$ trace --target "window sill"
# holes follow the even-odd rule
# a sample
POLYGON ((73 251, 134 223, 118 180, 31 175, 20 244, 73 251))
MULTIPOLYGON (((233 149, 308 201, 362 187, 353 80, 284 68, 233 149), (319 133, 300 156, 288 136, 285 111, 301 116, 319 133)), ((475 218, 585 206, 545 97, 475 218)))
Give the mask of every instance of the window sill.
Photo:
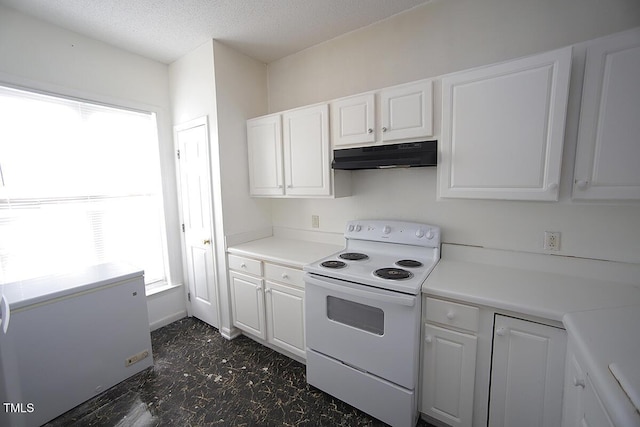
POLYGON ((161 282, 157 282, 146 286, 145 289, 146 296, 148 297, 167 292, 173 289, 178 288, 184 286, 181 284, 170 284, 163 281, 161 282))

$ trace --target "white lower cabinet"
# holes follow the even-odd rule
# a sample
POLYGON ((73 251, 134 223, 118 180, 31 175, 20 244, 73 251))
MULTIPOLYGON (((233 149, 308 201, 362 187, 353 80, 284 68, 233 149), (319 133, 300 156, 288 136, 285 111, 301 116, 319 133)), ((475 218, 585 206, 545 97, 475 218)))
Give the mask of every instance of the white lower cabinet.
POLYGON ((423 363, 423 379, 422 412, 451 426, 472 426, 473 399, 477 337, 472 335, 438 327, 427 323, 424 327, 424 335, 425 339, 423 363))
POLYGON ((230 289, 232 305, 232 320, 234 326, 274 346, 303 359, 306 358, 304 328, 304 283, 302 279, 302 270, 295 268, 273 264, 259 260, 229 254, 229 265, 230 289))
POLYGON ((230 282, 232 305, 232 314, 233 324, 240 329, 264 339, 266 338, 265 317, 265 309, 263 291, 263 280, 260 278, 248 276, 232 271, 230 273, 230 282))
POLYGON ((268 342, 283 348, 305 359, 304 313, 304 291, 270 281, 266 281, 267 285, 265 290, 266 296, 267 338, 268 342))
POLYGON ((582 367, 570 343, 566 358, 565 383, 565 389, 563 407, 562 427, 613 427, 614 425, 606 411, 600 398, 595 390, 588 373, 582 367))
POLYGON ((556 427, 561 424, 562 409, 564 366, 566 347, 566 332, 562 329, 534 322, 496 314, 495 319, 489 402, 489 415, 488 426, 493 427, 505 426, 510 427, 556 427))
POLYGON ((423 325, 422 389, 421 412, 450 426, 470 427, 472 423, 475 376, 477 337, 472 333, 478 330, 478 308, 442 300, 426 297, 424 318, 428 321, 423 325))

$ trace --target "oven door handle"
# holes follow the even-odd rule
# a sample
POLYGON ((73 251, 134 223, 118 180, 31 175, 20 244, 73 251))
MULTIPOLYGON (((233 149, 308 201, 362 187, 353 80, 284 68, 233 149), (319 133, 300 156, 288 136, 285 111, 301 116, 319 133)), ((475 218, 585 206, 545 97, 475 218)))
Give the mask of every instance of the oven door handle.
POLYGON ((406 306, 411 306, 415 305, 416 296, 389 295, 363 289, 356 289, 345 283, 336 284, 329 278, 319 279, 307 273, 304 278, 305 282, 311 285, 316 286, 337 292, 350 295, 356 297, 366 298, 386 303, 398 304, 406 306))

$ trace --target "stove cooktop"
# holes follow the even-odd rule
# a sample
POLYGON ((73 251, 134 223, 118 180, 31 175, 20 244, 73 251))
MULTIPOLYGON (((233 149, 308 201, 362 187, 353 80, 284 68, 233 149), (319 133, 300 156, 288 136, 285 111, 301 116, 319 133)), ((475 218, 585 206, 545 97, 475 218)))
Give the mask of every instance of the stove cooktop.
POLYGON ((440 258, 440 228, 424 224, 398 221, 363 220, 348 222, 345 230, 346 248, 332 255, 305 266, 303 270, 313 274, 393 291, 416 295, 420 293, 422 285, 440 258))
POLYGON ((410 258, 378 253, 368 253, 367 258, 356 260, 350 260, 341 256, 349 251, 344 250, 305 266, 304 270, 310 273, 323 276, 410 294, 419 294, 424 281, 438 261, 436 254, 431 251, 426 251, 421 258, 410 258))

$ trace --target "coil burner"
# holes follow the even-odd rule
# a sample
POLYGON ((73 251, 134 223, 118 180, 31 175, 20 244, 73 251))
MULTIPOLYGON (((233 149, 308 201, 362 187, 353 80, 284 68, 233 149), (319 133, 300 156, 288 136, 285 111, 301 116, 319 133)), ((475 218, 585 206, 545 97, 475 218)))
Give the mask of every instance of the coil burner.
POLYGON ((408 279, 413 277, 413 273, 403 269, 395 268, 384 268, 373 271, 375 275, 381 278, 392 280, 399 280, 408 279))
POLYGON ((369 256, 365 254, 361 253, 353 252, 347 252, 339 255, 339 258, 352 261, 359 261, 369 259, 369 256))
POLYGON ((336 260, 330 260, 328 261, 322 262, 320 265, 327 268, 334 269, 338 269, 346 267, 346 263, 336 260))

